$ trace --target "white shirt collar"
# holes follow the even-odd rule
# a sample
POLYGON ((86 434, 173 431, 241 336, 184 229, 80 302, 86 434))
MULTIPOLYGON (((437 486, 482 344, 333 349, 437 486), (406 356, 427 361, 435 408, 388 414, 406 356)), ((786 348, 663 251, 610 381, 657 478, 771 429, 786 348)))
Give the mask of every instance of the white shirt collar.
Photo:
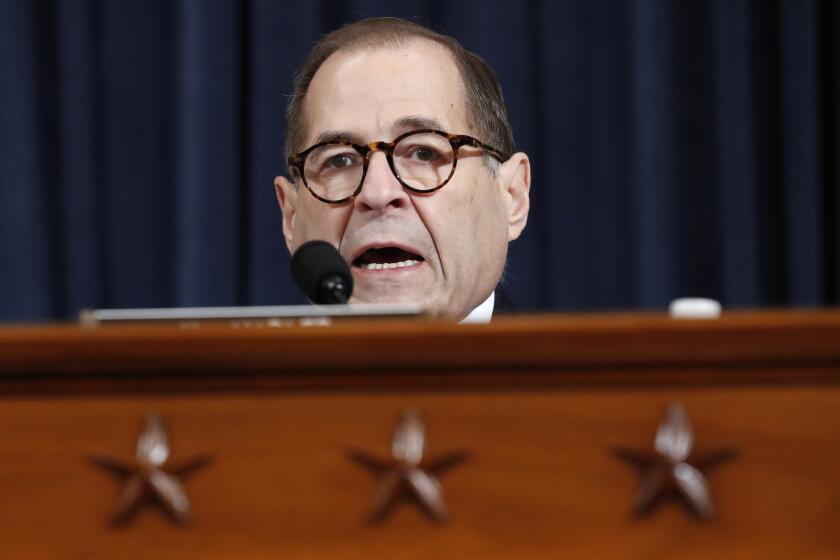
POLYGON ((495 292, 491 292, 490 296, 481 304, 468 314, 469 315, 460 322, 463 324, 470 324, 489 323, 491 320, 494 308, 495 296, 495 292))

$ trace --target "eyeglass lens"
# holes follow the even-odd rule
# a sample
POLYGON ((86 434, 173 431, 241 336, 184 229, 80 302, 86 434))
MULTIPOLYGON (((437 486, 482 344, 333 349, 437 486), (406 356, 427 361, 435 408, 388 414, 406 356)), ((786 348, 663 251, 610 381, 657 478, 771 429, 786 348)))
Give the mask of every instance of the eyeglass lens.
MULTIPOLYGON (((393 157, 394 168, 399 178, 408 186, 419 191, 427 191, 436 189, 447 180, 451 173, 455 157, 455 153, 448 138, 434 133, 417 133, 405 137, 394 146, 393 157)), ((340 200, 351 196, 361 183, 364 171, 364 157, 351 146, 336 144, 329 144, 311 151, 305 160, 304 169, 305 178, 308 186, 317 195, 328 200, 340 200)))

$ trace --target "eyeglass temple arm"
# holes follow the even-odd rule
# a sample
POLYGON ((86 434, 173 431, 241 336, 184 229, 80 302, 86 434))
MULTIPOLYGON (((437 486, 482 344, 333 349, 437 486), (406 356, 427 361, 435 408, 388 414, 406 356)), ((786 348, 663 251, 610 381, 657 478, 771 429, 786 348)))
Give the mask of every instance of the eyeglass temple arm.
POLYGON ((461 135, 452 137, 451 140, 455 145, 457 147, 468 145, 475 147, 481 148, 485 150, 501 162, 504 162, 506 159, 501 151, 470 136, 461 135))

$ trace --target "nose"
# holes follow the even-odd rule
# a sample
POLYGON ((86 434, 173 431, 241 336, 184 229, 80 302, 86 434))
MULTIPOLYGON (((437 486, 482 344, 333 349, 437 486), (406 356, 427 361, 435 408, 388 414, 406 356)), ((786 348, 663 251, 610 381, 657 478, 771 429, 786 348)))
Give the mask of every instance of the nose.
POLYGON ((391 209, 397 209, 404 208, 408 202, 408 196, 390 168, 384 153, 375 151, 371 156, 365 178, 360 193, 356 196, 355 205, 361 211, 385 212, 391 209))

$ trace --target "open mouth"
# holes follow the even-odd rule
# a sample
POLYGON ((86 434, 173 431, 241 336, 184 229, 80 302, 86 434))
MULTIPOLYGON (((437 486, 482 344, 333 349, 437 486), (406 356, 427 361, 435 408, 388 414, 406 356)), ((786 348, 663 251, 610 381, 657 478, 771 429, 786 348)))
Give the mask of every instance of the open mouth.
POLYGON ((414 266, 420 263, 424 260, 422 256, 407 251, 396 247, 382 247, 380 248, 371 248, 367 250, 358 257, 352 263, 354 267, 370 270, 379 270, 404 268, 414 266))

